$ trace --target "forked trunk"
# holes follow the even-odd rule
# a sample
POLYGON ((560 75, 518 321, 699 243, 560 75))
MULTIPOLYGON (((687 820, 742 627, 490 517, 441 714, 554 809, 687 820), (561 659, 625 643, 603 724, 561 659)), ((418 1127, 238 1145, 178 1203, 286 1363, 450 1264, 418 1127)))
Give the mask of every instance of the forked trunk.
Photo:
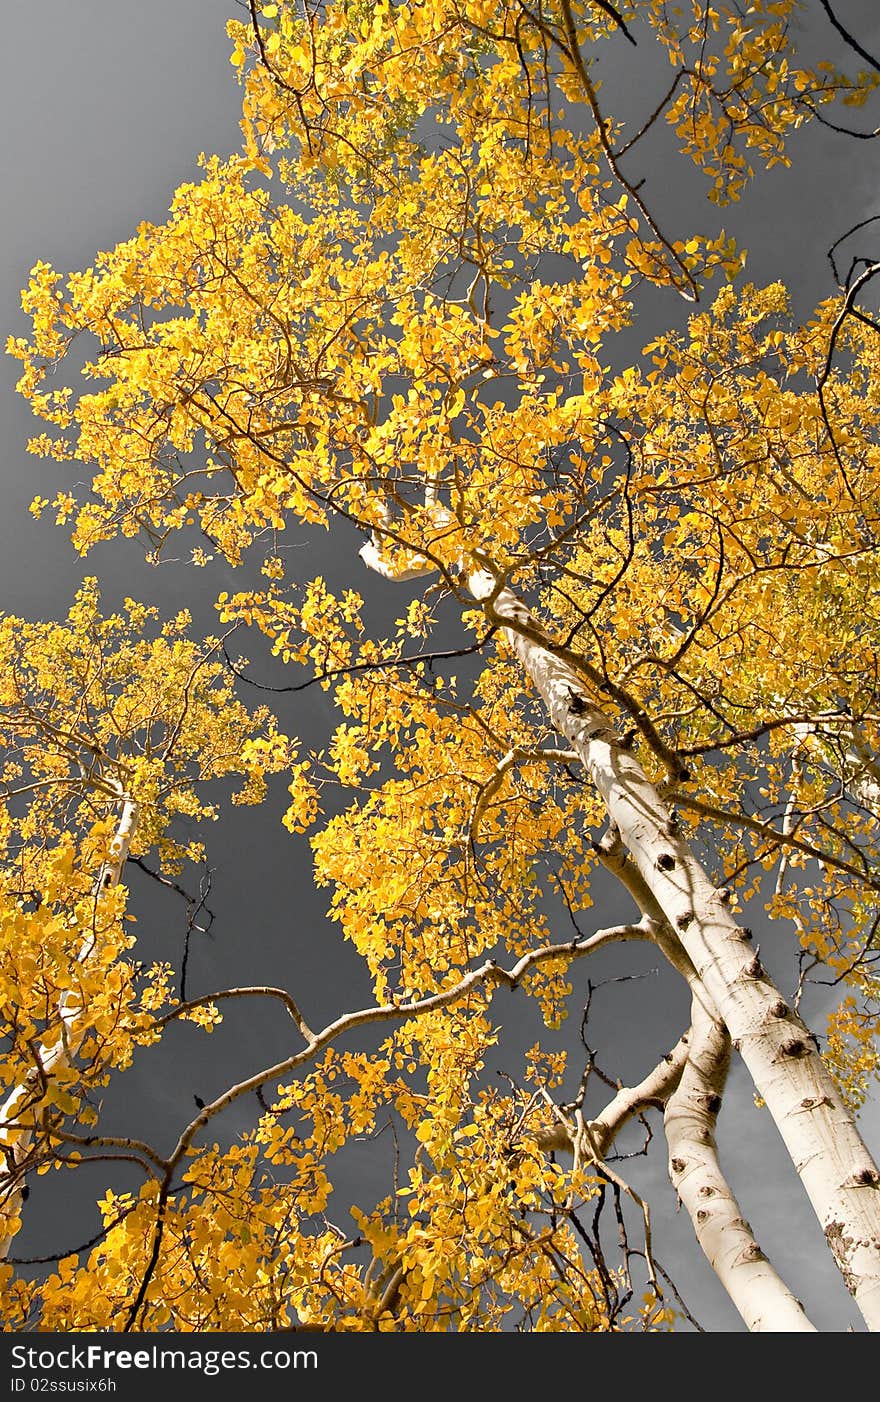
POLYGON ((806 1027, 784 1001, 749 944, 749 933, 741 928, 680 833, 677 824, 633 753, 622 743, 612 723, 587 694, 578 671, 540 642, 540 629, 511 590, 499 590, 493 577, 482 570, 469 577, 470 592, 485 606, 491 621, 501 626, 524 669, 544 701, 553 724, 577 752, 633 860, 671 927, 676 931, 777 1126, 815 1210, 843 1279, 871 1329, 880 1329, 880 1175, 806 1027))

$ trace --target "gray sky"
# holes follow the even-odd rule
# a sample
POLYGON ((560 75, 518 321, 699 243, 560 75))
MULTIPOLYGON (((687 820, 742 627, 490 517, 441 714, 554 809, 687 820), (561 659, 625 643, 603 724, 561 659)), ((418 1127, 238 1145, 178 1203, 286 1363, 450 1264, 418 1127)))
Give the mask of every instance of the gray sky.
MULTIPOLYGON (((195 177, 199 151, 225 153, 238 146, 238 95, 223 28, 233 0, 41 0, 40 5, 9 5, 4 16, 2 103, 0 297, 3 335, 24 331, 18 296, 32 262, 42 258, 63 270, 88 265, 98 250, 128 236, 141 219, 162 220, 176 184, 195 177)), ((264 815, 236 808, 210 838, 210 861, 217 870, 211 903, 217 915, 211 940, 194 943, 190 965, 191 993, 254 979, 257 950, 260 980, 286 985, 305 1002, 315 1021, 369 999, 368 983, 311 889, 307 847, 279 829, 277 800, 264 815)), ((84 563, 75 557, 62 531, 28 516, 29 500, 70 485, 70 466, 39 462, 23 452, 34 421, 13 394, 16 365, 5 357, 0 365, 0 603, 4 611, 45 618, 63 613, 83 573, 98 573, 109 597, 121 591, 176 609, 193 598, 200 613, 230 580, 222 567, 202 575, 176 564, 149 571, 130 542, 100 548, 84 563)), ((873 145, 810 132, 810 164, 756 183, 739 209, 718 217, 750 247, 749 274, 756 281, 782 277, 793 287, 799 311, 832 290, 823 251, 854 219, 880 211, 875 195, 880 157, 873 145)), ((725 1166, 760 1240, 784 1276, 788 1268, 812 1318, 822 1329, 843 1329, 855 1318, 768 1117, 754 1107, 747 1077, 736 1069, 720 1123, 725 1166)), ((145 1113, 161 1143, 192 1113, 192 1093, 208 1096, 288 1050, 282 1019, 260 1014, 259 1020, 233 1015, 209 1041, 190 1028, 165 1049, 142 1057, 106 1105, 114 1129, 143 1132, 145 1113)), ((629 1029, 623 1054, 599 1056, 615 1074, 640 1076, 679 1035, 686 1017, 684 995, 672 980, 651 974, 657 963, 650 950, 617 946, 582 975, 597 980, 635 971, 649 976, 599 992, 588 1034, 592 1045, 619 1044, 622 1020, 629 1029)), ((706 1328, 737 1331, 741 1324, 694 1245, 689 1222, 675 1209, 658 1132, 650 1158, 624 1166, 632 1181, 657 1188, 656 1251, 706 1328)), ((16 1250, 22 1253, 72 1245, 80 1233, 70 1224, 104 1186, 85 1174, 67 1177, 68 1203, 51 1201, 49 1186, 35 1191, 16 1250)), ((147 879, 132 871, 128 880, 136 899, 149 901, 144 957, 179 960, 182 913, 147 890, 147 879)), ((330 714, 323 694, 309 692, 284 714, 284 722, 312 740, 326 728, 330 714)), ((648 168, 648 192, 665 225, 672 229, 688 191, 648 168)), ((868 45, 880 46, 880 25, 873 0, 840 0, 838 11, 868 45)), ((379 1161, 358 1169, 358 1197, 388 1191, 387 1170, 379 1161)), ((877 1150, 880 1125, 876 1104, 865 1114, 864 1130, 877 1150)), ((631 95, 642 97, 639 55, 624 77, 631 95)), ((627 345, 632 354, 656 329, 643 323, 627 345)), ((680 316, 680 304, 654 301, 661 318, 680 316)), ((761 952, 771 969, 780 956, 771 941, 761 952)), ((511 1041, 528 1045, 530 1028, 518 1027, 511 1041)), ((256 1109, 242 1105, 239 1124, 256 1109)), ((591 911, 600 924, 609 912, 591 911)))

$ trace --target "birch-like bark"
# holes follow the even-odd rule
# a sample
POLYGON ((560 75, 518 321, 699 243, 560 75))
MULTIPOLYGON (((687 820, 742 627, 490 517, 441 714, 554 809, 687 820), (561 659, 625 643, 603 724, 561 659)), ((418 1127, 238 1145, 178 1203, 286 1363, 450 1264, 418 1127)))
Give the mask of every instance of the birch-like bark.
MULTIPOLYGON (((0 1108, 0 1154, 4 1166, 0 1170, 0 1260, 7 1256, 15 1233, 5 1229, 8 1222, 19 1217, 23 1200, 24 1168, 39 1127, 40 1111, 45 1099, 45 1087, 57 1071, 70 1065, 82 1042, 84 1034, 80 1024, 83 1003, 75 991, 69 990, 59 998, 58 1009, 61 1026, 56 1039, 41 1045, 35 1053, 39 1067, 14 1088, 0 1108)), ((93 891, 96 902, 102 892, 118 885, 137 829, 138 804, 120 791, 117 826, 107 856, 95 880, 93 891)), ((83 941, 78 954, 78 962, 86 965, 94 951, 96 936, 92 930, 83 941)))
POLYGON ((679 832, 675 821, 634 754, 622 743, 612 723, 587 692, 576 668, 550 650, 524 604, 485 571, 474 571, 467 580, 473 597, 483 604, 490 621, 503 629, 512 649, 544 701, 553 724, 577 752, 637 868, 682 945, 727 1028, 779 1130, 821 1224, 834 1259, 870 1329, 880 1329, 880 1175, 804 1024, 787 1006, 719 893, 679 832))
MULTIPOLYGON (((603 1158, 623 1128, 633 1119, 650 1107, 662 1106, 679 1083, 687 1062, 690 1033, 685 1033, 676 1044, 638 1084, 621 1087, 613 1098, 595 1118, 585 1122, 590 1142, 597 1157, 603 1158)), ((558 1121, 537 1136, 538 1147, 547 1152, 558 1151, 574 1152, 578 1128, 577 1123, 570 1123, 560 1111, 558 1121)))
MULTIPOLYGON (((664 1062, 678 1064, 678 1072, 657 1095, 663 1106, 667 1142, 670 1148, 670 1176, 689 1215, 698 1242, 721 1283, 751 1331, 816 1332, 798 1301, 761 1251, 741 1213, 722 1170, 713 1131, 729 1065, 730 1039, 707 993, 648 886, 625 852, 617 830, 610 830, 596 849, 604 865, 623 883, 653 929, 654 941, 690 988, 692 999, 692 1027, 664 1062)), ((617 1103, 634 1092, 623 1089, 590 1127, 600 1145, 603 1141, 601 1127, 608 1116, 613 1125, 617 1103)), ((662 1074, 663 1062, 652 1075, 662 1074)))
MULTIPOLYGON (((663 1094, 666 1136, 670 1149, 670 1175, 689 1214, 697 1241, 750 1330, 816 1332, 793 1293, 763 1255, 729 1188, 718 1157, 713 1131, 729 1066, 730 1038, 695 970, 640 872, 635 868, 616 830, 611 828, 596 848, 601 861, 624 885, 653 929, 654 942, 690 988, 692 1003, 692 1028, 671 1056, 685 1052, 680 1071, 663 1094), (755 1301, 750 1297, 753 1282, 758 1293, 755 1301), (750 1268, 761 1261, 758 1271, 750 1268)), ((600 1121, 613 1109, 623 1091, 602 1114, 600 1121)))
POLYGON ((718 1158, 714 1129, 729 1066, 730 1042, 724 1025, 711 1017, 698 999, 693 1000, 689 1057, 676 1087, 667 1099, 664 1120, 669 1153, 670 1179, 690 1218, 699 1245, 750 1332, 816 1332, 802 1306, 762 1252, 724 1176, 718 1158))

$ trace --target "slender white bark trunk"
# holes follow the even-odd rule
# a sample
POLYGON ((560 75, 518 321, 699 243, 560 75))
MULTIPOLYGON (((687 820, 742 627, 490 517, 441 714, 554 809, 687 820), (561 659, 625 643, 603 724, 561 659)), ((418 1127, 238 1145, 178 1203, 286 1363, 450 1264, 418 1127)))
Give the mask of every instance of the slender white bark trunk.
MULTIPOLYGON (((10 1093, 0 1109, 0 1154, 3 1166, 0 1170, 0 1259, 7 1257, 14 1234, 6 1229, 6 1224, 19 1217, 23 1200, 24 1168, 38 1129, 41 1107, 45 1098, 44 1086, 58 1070, 69 1065, 81 1045, 84 1033, 80 1023, 83 1010, 80 997, 73 991, 66 991, 59 1000, 58 1009, 61 1025, 59 1033, 52 1041, 42 1044, 37 1051, 39 1070, 32 1073, 10 1093)), ((118 821, 106 861, 102 864, 93 888, 96 902, 101 892, 118 885, 137 829, 138 805, 125 794, 120 793, 118 821)), ((79 963, 86 964, 94 951, 96 936, 92 930, 84 940, 77 955, 79 963)))
POLYGON ((622 744, 612 724, 587 693, 577 670, 536 640, 541 632, 520 600, 481 570, 467 581, 474 598, 483 603, 491 620, 503 627, 509 643, 547 706, 553 725, 575 748, 644 880, 679 939, 726 1026, 778 1128, 816 1212, 836 1262, 870 1329, 880 1329, 880 1175, 806 1028, 784 1002, 715 887, 680 834, 673 818, 633 753, 622 744))
POLYGON ((815 1331, 797 1300, 760 1251, 723 1174, 714 1139, 714 1127, 729 1066, 730 1038, 702 983, 642 875, 633 865, 616 830, 611 830, 596 848, 602 862, 623 884, 654 929, 654 941, 688 985, 692 999, 692 1027, 675 1051, 684 1055, 679 1072, 663 1094, 666 1137, 670 1150, 670 1176, 691 1219, 698 1242, 750 1330, 815 1331))
POLYGON ((670 1179, 692 1222, 700 1246, 750 1332, 816 1332, 802 1306, 762 1253, 721 1170, 713 1131, 729 1065, 730 1043, 724 1026, 709 1015, 698 999, 694 999, 688 1060, 678 1084, 667 1100, 664 1121, 670 1156, 670 1179))

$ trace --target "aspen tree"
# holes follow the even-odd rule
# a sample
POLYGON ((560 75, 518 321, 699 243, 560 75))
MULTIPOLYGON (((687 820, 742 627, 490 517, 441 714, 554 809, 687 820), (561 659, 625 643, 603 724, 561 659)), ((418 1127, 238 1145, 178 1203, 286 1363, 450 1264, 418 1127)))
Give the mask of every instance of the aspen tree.
MULTIPOLYGON (((713 1139, 731 1047, 779 1130, 842 1276, 869 1328, 880 1325, 880 1178, 854 1118, 877 1070, 878 698, 877 524, 880 519, 880 399, 877 327, 861 298, 880 265, 866 262, 800 326, 782 284, 750 285, 735 237, 661 219, 630 155, 651 150, 698 167, 711 206, 735 203, 757 166, 788 163, 790 136, 811 121, 868 126, 880 72, 800 62, 794 0, 718 5, 501 0, 278 2, 229 23, 233 63, 243 84, 243 154, 204 160, 202 178, 177 190, 170 213, 67 279, 38 262, 23 299, 34 333, 9 343, 22 365, 20 389, 47 424, 33 451, 91 465, 91 494, 47 500, 81 552, 118 535, 140 538, 156 562, 179 531, 197 567, 218 556, 238 574, 216 603, 227 640, 204 645, 205 709, 177 687, 169 727, 196 780, 242 769, 257 799, 266 773, 286 771, 291 839, 309 833, 316 883, 371 976, 375 1002, 315 1028, 296 988, 250 985, 188 1000, 157 972, 133 1039, 157 1039, 181 1016, 214 1025, 228 999, 274 999, 290 1015, 292 1051, 201 1105, 170 1150, 89 1138, 89 1145, 139 1158, 145 1177, 139 1194, 107 1190, 100 1238, 39 1283, 6 1280, 7 1327, 453 1331, 665 1329, 678 1310, 652 1252, 650 1208, 609 1160, 616 1134, 635 1114, 663 1109, 672 1177, 707 1256, 749 1329, 812 1330, 795 1282, 783 1282, 743 1220, 713 1139), (657 1065, 587 1110, 587 1080, 552 1039, 592 952, 628 939, 653 942, 688 985, 692 1026, 657 1065), (285 739, 264 713, 234 712, 250 739, 212 744, 237 688, 259 677, 236 652, 246 627, 290 670, 290 688, 322 686, 339 722, 313 754, 285 739), (383 1200, 354 1207, 355 1233, 330 1217, 334 1159, 390 1116, 402 1134, 402 1166, 383 1200), (748 923, 768 922, 841 989, 822 1050, 755 950, 748 923), (485 1075, 504 987, 533 1001, 548 1031, 500 1090, 485 1075), (605 365, 650 285, 690 313, 683 330, 646 328, 642 360, 620 370, 605 365), (615 1263, 586 1225, 610 1195, 641 1225, 646 1295, 639 1305, 630 1240, 615 1263), (332 529, 348 583, 287 572, 280 546, 294 528, 311 540, 332 529), (658 94, 637 117, 613 96, 620 53, 643 44, 656 54, 658 94), (582 925, 600 871, 618 878, 626 914, 592 933, 582 925), (208 1142, 218 1116, 258 1092, 263 1113, 231 1146, 208 1142), (84 331, 97 347, 78 390, 60 380, 69 346, 84 331), (387 1032, 371 1051, 340 1049, 342 1035, 378 1024, 387 1032), (397 592, 400 618, 377 628, 373 603, 397 592)), ((20 1123, 25 1071, 10 1075, 6 1109, 27 1155, 39 1141, 58 1157, 62 1126, 43 1116, 47 1085, 20 1123)), ((162 822, 144 829, 145 799, 130 787, 143 851, 169 840, 162 822)), ((107 854, 78 864, 80 890, 99 888, 107 854)), ((143 734, 141 690, 133 682, 127 737, 143 734)), ((836 25, 842 66, 866 51, 836 25)), ((25 1159, 6 1153, 10 1186, 25 1159)))

